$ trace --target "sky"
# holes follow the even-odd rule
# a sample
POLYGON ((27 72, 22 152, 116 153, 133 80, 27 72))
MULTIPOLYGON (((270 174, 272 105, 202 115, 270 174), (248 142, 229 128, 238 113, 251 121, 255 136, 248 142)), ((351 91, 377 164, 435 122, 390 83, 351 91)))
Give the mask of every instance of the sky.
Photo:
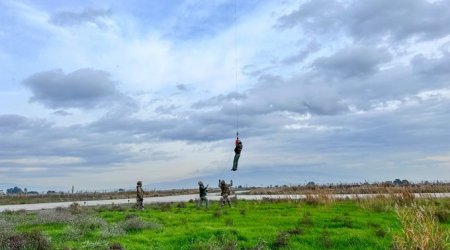
POLYGON ((240 0, 108 1, 0 0, 0 183, 40 189, 51 188, 85 190, 110 190, 118 188, 133 188, 137 180, 142 180, 146 188, 171 188, 194 187, 199 179, 215 187, 218 179, 234 180, 235 185, 298 185, 312 181, 320 183, 379 182, 398 178, 413 181, 449 181, 450 175, 450 0, 310 0, 240 0), (231 172, 235 136, 237 129, 244 145, 237 172, 231 172))

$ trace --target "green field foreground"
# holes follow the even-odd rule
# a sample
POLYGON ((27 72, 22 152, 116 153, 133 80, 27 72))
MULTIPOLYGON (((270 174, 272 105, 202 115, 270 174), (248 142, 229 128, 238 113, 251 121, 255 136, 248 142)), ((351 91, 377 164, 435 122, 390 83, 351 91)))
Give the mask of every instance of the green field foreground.
POLYGON ((438 249, 449 249, 450 213, 450 199, 393 200, 388 198, 382 198, 367 200, 349 200, 335 201, 318 199, 297 201, 291 200, 235 201, 232 207, 220 208, 217 202, 212 202, 208 210, 198 208, 194 202, 182 203, 148 205, 145 210, 139 211, 127 206, 82 207, 74 205, 67 209, 45 210, 29 212, 23 211, 14 212, 6 211, 0 214, 0 235, 1 249, 418 249, 419 244, 431 244, 422 242, 427 237, 435 241, 434 245, 422 245, 426 247, 434 246, 438 249), (411 238, 417 237, 417 243, 411 242, 411 238), (414 231, 412 236, 404 233, 414 231), (20 247, 13 248, 13 243, 20 247))

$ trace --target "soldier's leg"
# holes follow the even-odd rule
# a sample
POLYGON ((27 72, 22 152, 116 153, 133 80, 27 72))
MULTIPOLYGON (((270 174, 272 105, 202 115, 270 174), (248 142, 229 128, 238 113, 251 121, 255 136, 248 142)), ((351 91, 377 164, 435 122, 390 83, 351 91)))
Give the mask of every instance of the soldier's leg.
POLYGON ((209 204, 209 200, 205 197, 206 209, 208 209, 209 204))
POLYGON ((233 162, 233 166, 232 170, 235 171, 237 170, 238 165, 238 161, 240 157, 240 154, 235 154, 233 162))
POLYGON ((231 202, 229 198, 227 196, 227 202, 229 206, 230 208, 231 206, 231 202))

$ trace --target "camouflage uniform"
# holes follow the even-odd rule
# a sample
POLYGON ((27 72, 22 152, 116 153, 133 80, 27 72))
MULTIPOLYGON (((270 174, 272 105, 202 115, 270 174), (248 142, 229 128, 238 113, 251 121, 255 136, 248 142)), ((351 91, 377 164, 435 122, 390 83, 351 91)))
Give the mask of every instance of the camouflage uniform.
POLYGON ((142 188, 142 182, 140 181, 137 182, 136 193, 136 208, 141 210, 144 209, 143 202, 144 196, 144 192, 142 188))
POLYGON ((207 198, 206 198, 208 190, 208 185, 205 187, 201 181, 198 182, 199 186, 199 192, 200 198, 199 207, 201 207, 204 201, 206 205, 206 208, 208 208, 209 203, 207 198))
POLYGON ((219 180, 219 186, 221 190, 221 196, 222 196, 220 200, 221 206, 222 208, 227 202, 230 207, 231 207, 231 202, 229 198, 229 195, 231 195, 230 187, 231 187, 233 183, 231 180, 230 184, 226 184, 225 181, 226 180, 219 180))
POLYGON ((240 154, 242 150, 243 146, 241 141, 237 138, 235 143, 236 145, 234 150, 235 154, 233 162, 233 166, 232 171, 236 171, 238 166, 238 161, 240 157, 240 154))

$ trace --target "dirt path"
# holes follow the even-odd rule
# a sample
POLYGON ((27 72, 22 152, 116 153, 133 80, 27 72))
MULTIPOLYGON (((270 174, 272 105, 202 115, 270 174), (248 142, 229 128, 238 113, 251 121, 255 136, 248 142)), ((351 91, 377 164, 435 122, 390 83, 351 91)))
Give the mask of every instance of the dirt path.
MULTIPOLYGON (((15 211, 20 210, 30 210, 53 209, 59 207, 67 207, 74 202, 57 202, 55 203, 22 204, 18 205, 0 205, 0 212, 7 210, 15 211)), ((144 204, 177 202, 186 202, 198 199, 198 195, 196 193, 191 195, 182 195, 158 197, 148 197, 144 199, 144 204)), ((236 197, 240 200, 252 200, 275 199, 290 199, 297 200, 306 198, 307 197, 304 195, 251 195, 237 194, 236 197)), ((105 200, 83 201, 74 201, 81 205, 90 206, 120 204, 135 204, 135 199, 116 199, 114 200, 105 200)), ((331 196, 331 198, 336 199, 369 198, 380 194, 361 194, 357 195, 353 194, 336 194, 331 196)), ((450 197, 450 193, 416 193, 415 197, 426 197, 441 198, 450 197)), ((221 198, 218 193, 210 193, 207 198, 213 201, 217 201, 221 198)))

